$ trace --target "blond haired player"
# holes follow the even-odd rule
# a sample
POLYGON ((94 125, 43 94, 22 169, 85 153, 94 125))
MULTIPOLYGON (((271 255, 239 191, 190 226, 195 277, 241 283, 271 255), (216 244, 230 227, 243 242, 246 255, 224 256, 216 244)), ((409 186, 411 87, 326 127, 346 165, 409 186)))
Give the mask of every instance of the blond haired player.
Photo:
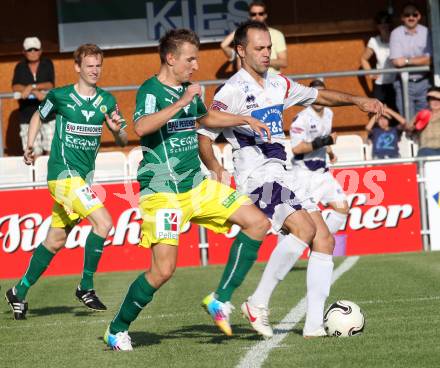
POLYGON ((110 129, 118 145, 123 146, 127 144, 127 136, 124 130, 126 124, 119 113, 115 98, 109 93, 96 86, 102 73, 103 53, 99 47, 93 44, 83 44, 74 53, 74 68, 79 77, 77 83, 54 89, 49 92, 31 119, 28 135, 28 144, 24 154, 25 163, 29 165, 34 162, 33 144, 42 121, 52 113, 56 113, 56 126, 48 164, 48 185, 50 193, 55 202, 52 211, 52 222, 46 238, 34 251, 26 272, 17 285, 6 292, 6 298, 12 309, 16 320, 24 319, 29 305, 25 300, 28 290, 40 277, 49 265, 55 254, 64 247, 69 232, 82 219, 87 218, 93 227, 85 242, 84 267, 81 281, 75 293, 76 297, 90 309, 98 311, 106 310, 106 306, 100 301, 94 290, 93 278, 103 251, 104 242, 112 226, 112 219, 103 204, 90 187, 94 169, 96 156, 99 148, 104 123, 110 129))

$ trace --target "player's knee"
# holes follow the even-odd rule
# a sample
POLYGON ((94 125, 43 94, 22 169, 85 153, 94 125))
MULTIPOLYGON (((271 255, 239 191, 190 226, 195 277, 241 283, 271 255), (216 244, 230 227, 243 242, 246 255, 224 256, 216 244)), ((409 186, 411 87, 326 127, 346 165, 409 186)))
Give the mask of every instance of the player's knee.
POLYGON ((271 227, 271 224, 267 217, 263 214, 259 215, 261 216, 256 216, 256 217, 252 219, 250 226, 255 231, 259 237, 264 237, 271 227))
POLYGON ((311 244, 316 235, 316 228, 312 223, 308 223, 298 229, 298 234, 297 236, 304 242, 308 244, 311 244))
POLYGON ((93 229, 94 232, 104 238, 108 235, 113 225, 112 222, 111 218, 106 218, 94 224, 93 229))
POLYGON ((309 221, 303 221, 300 225, 292 222, 293 221, 290 221, 285 224, 289 232, 297 237, 305 243, 307 244, 311 244, 316 235, 316 227, 313 222, 309 221))
POLYGON ((316 236, 316 237, 313 243, 313 250, 322 253, 329 254, 333 254, 333 252, 335 244, 334 236, 330 233, 328 231, 328 233, 316 236))
POLYGON ((166 265, 162 265, 158 270, 158 275, 161 281, 161 283, 164 283, 168 281, 173 275, 175 271, 175 265, 171 264, 164 264, 166 265))

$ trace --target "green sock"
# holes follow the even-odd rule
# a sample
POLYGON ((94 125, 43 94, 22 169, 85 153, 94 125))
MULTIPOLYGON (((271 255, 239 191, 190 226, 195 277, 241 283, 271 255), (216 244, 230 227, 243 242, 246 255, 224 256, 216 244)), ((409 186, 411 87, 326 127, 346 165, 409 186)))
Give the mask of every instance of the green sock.
POLYGON ((40 244, 35 250, 32 256, 27 270, 25 274, 18 284, 15 287, 17 296, 20 300, 24 300, 30 287, 31 286, 36 283, 36 282, 47 268, 52 259, 55 254, 50 252, 43 244, 40 244))
POLYGON ((94 273, 96 272, 99 261, 102 255, 105 239, 91 231, 86 240, 84 252, 84 265, 82 277, 80 284, 81 290, 90 290, 94 288, 93 279, 94 273))
POLYGON ((110 332, 113 334, 124 331, 127 331, 130 325, 137 317, 141 311, 153 298, 153 296, 157 289, 153 288, 146 279, 143 272, 130 286, 126 296, 117 314, 110 325, 110 332))
POLYGON ((230 301, 233 293, 241 284, 245 277, 257 258, 259 248, 262 241, 258 241, 250 238, 241 231, 237 236, 230 249, 229 258, 220 282, 219 286, 216 291, 217 299, 222 302, 230 301))

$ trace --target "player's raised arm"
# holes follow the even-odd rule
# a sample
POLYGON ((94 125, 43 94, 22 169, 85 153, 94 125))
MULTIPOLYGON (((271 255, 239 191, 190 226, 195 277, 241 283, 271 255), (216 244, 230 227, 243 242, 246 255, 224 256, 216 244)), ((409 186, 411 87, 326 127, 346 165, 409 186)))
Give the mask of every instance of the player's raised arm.
POLYGON ((135 120, 135 130, 136 134, 140 137, 151 134, 157 131, 170 120, 172 119, 174 115, 189 104, 190 104, 196 95, 201 95, 201 88, 199 84, 191 84, 186 90, 180 99, 159 111, 143 115, 143 116, 135 120))
POLYGON ((124 128, 126 125, 125 120, 114 110, 111 115, 105 114, 105 118, 108 126, 114 137, 116 144, 122 147, 126 146, 128 142, 128 136, 124 128))

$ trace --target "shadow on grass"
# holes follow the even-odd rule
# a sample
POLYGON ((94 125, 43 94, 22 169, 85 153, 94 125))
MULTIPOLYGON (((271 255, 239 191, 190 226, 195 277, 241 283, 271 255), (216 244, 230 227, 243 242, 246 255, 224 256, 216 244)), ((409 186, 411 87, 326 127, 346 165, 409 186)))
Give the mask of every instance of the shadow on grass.
POLYGON ((77 317, 81 317, 98 314, 97 312, 90 310, 86 309, 86 307, 82 307, 80 306, 76 307, 68 306, 53 306, 55 307, 33 308, 29 308, 29 315, 33 317, 39 317, 51 315, 64 314, 71 314, 77 317))
MULTIPOLYGON (((253 341, 261 340, 260 336, 256 335, 254 331, 249 328, 242 328, 239 326, 233 326, 234 335, 230 337, 223 335, 216 326, 201 324, 193 325, 185 326, 181 328, 169 331, 163 334, 156 334, 149 331, 135 331, 129 332, 134 347, 149 346, 159 344, 166 340, 187 338, 194 339, 198 339, 201 344, 211 343, 216 345, 226 343, 232 339, 243 339, 253 341)), ((99 340, 103 341, 103 338, 99 336, 99 340)))

